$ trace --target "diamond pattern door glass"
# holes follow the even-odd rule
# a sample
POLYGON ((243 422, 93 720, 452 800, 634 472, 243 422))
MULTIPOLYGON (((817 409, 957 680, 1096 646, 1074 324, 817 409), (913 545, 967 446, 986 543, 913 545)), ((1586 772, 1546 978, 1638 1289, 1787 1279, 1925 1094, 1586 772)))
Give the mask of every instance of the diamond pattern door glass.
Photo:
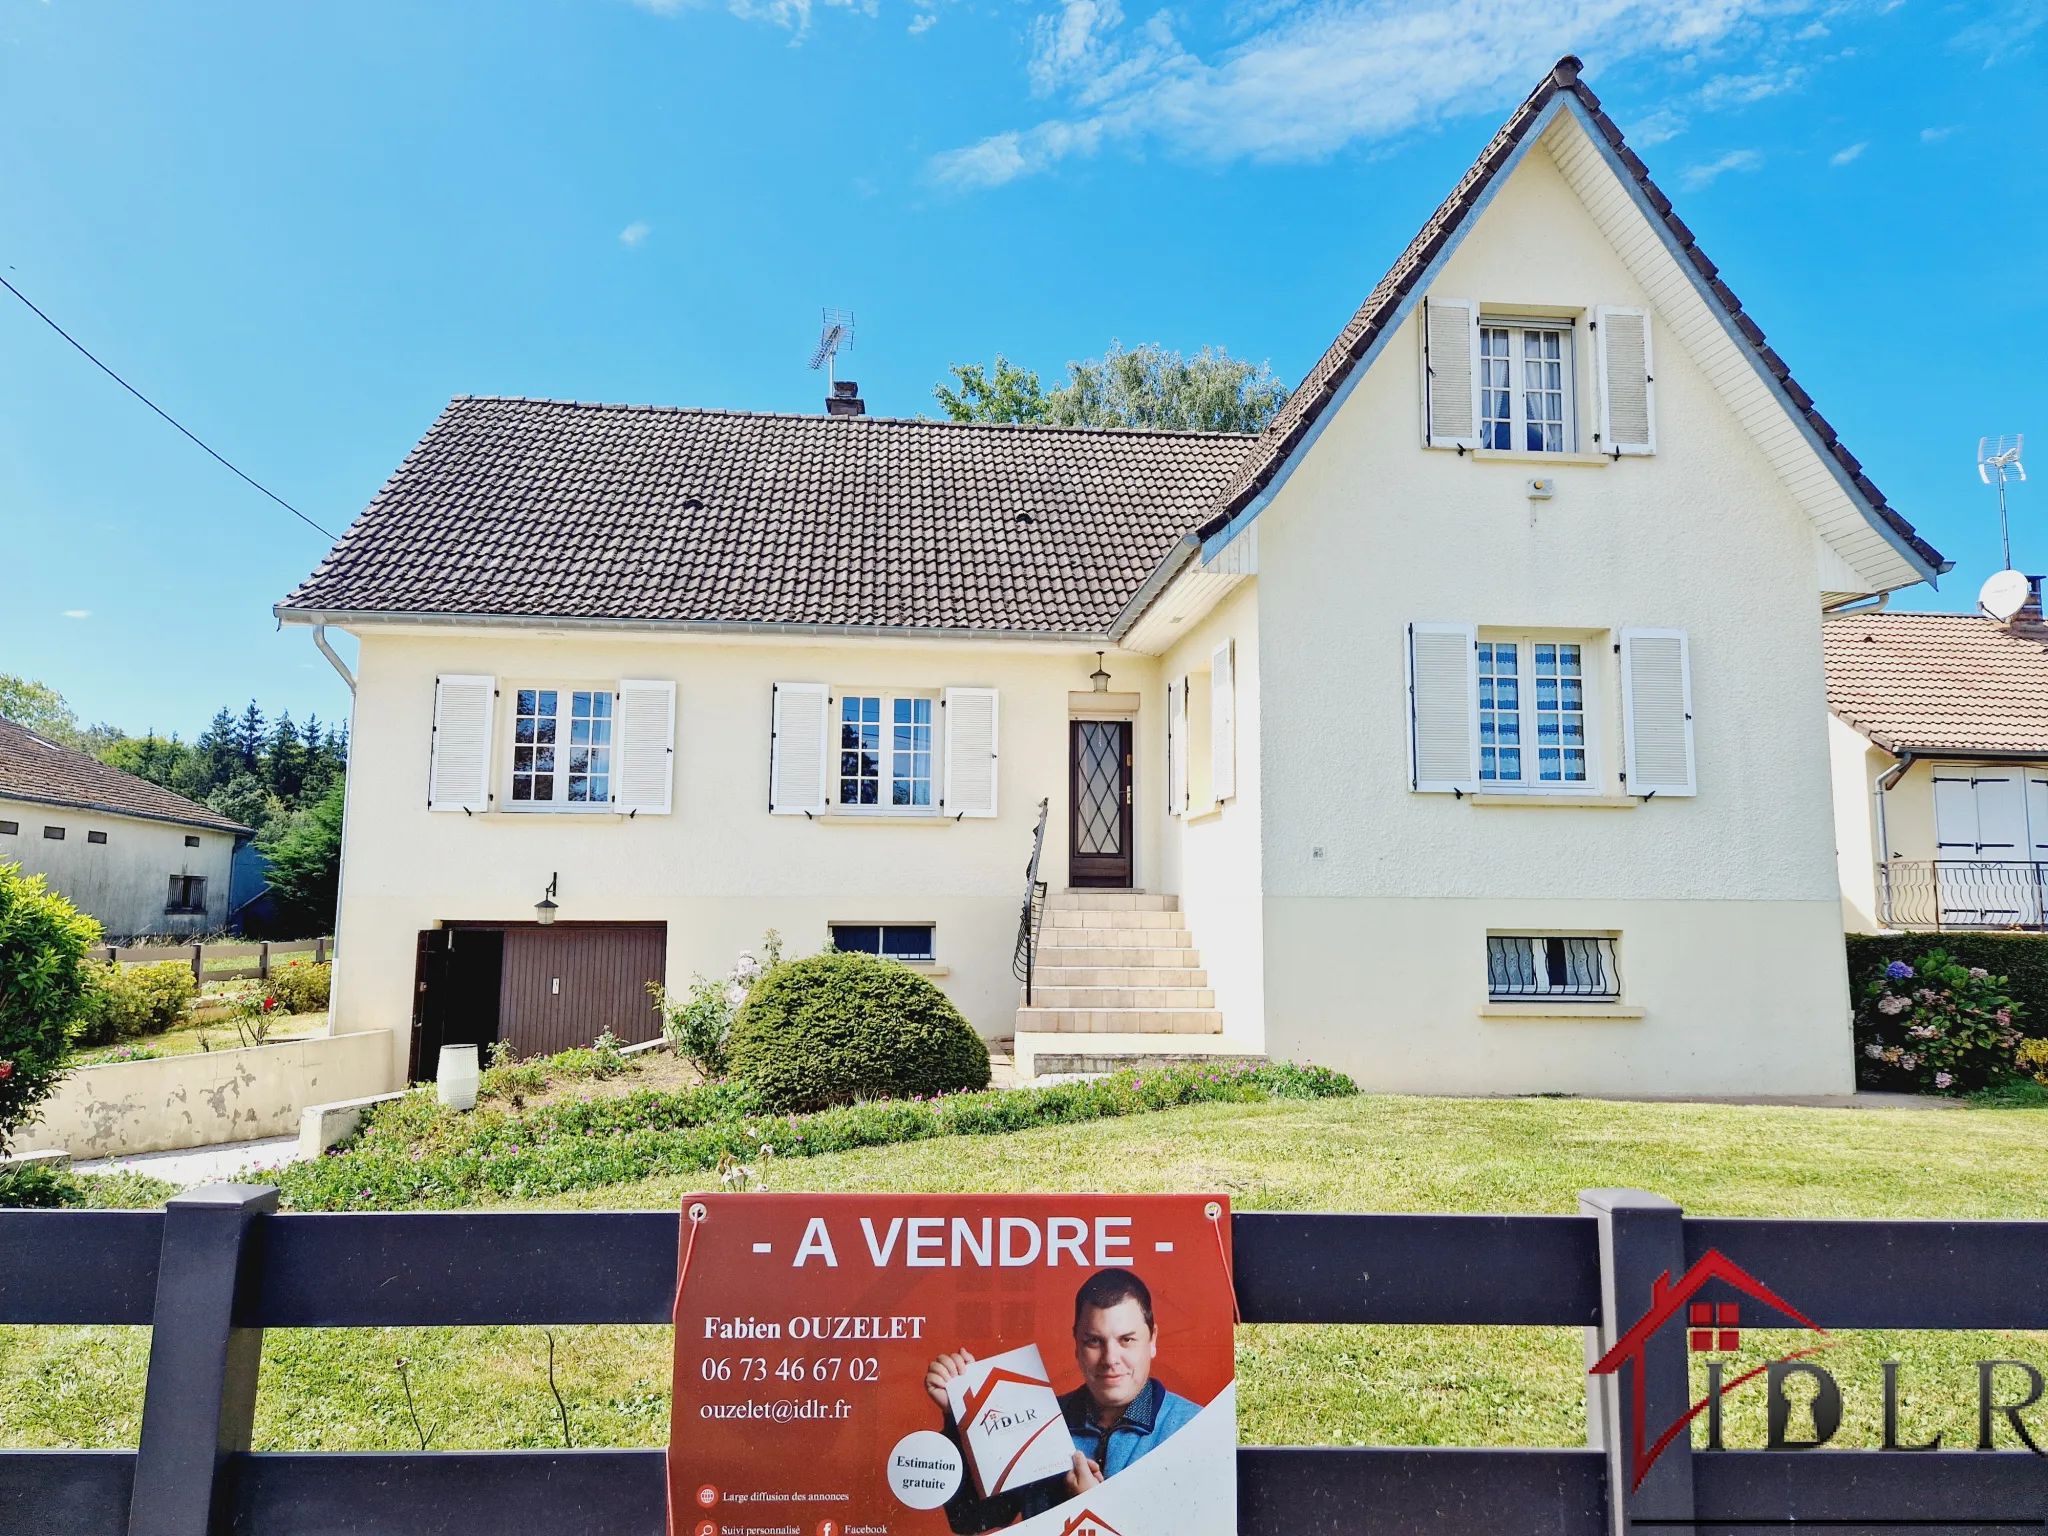
POLYGON ((1086 721, 1080 723, 1081 744, 1076 849, 1081 854, 1122 854, 1122 797, 1121 730, 1116 723, 1086 721))

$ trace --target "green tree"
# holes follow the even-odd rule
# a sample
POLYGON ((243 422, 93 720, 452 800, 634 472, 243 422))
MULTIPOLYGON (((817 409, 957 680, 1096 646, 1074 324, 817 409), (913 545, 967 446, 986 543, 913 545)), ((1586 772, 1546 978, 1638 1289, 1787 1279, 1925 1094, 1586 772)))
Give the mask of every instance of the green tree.
POLYGON ((0 715, 51 740, 70 746, 79 736, 78 717, 60 693, 45 684, 15 675, 0 673, 0 715))
POLYGON ((276 719, 264 754, 263 777, 272 793, 288 805, 296 804, 305 781, 308 758, 307 748, 288 712, 284 710, 276 719))
POLYGON ((945 384, 934 385, 933 394, 946 411, 948 418, 957 422, 1044 423, 1049 419, 1047 404, 1037 373, 1014 366, 999 352, 991 371, 980 364, 953 365, 950 369, 958 387, 950 390, 945 384))
POLYGON ((275 911, 274 927, 286 938, 326 934, 333 930, 338 893, 343 813, 343 785, 337 778, 320 800, 301 811, 277 840, 259 846, 270 863, 268 887, 275 911))
POLYGON ((1033 423, 1146 430, 1257 433, 1284 407, 1290 391, 1266 366, 1231 357, 1224 348, 1206 347, 1192 357, 1151 343, 1128 350, 1114 340, 1103 358, 1069 363, 1066 383, 1045 392, 1036 373, 1015 366, 999 353, 991 371, 976 363, 951 367, 958 388, 936 385, 933 392, 952 420, 1033 423))
POLYGON ((46 886, 43 876, 23 877, 18 864, 0 865, 0 1154, 4 1154, 13 1134, 32 1120, 38 1106, 61 1078, 72 1030, 87 1006, 88 950, 100 941, 100 926, 46 886))
POLYGON ((265 717, 252 698, 236 724, 235 733, 235 744, 239 754, 241 769, 253 775, 261 771, 263 753, 268 739, 265 717))

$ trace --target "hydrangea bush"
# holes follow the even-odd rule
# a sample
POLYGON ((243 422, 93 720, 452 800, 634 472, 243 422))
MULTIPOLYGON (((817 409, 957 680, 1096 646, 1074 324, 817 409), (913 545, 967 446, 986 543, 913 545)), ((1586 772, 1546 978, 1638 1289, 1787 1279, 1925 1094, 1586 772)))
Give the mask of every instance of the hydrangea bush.
POLYGON ((2022 1073, 2016 1054, 2024 1038, 2016 1021, 2020 1010, 2009 994, 2006 978, 1960 963, 1944 949, 1929 949, 1915 962, 1893 959, 1867 985, 1857 1021, 1859 1082, 1866 1087, 1955 1094, 2008 1084, 2022 1073))

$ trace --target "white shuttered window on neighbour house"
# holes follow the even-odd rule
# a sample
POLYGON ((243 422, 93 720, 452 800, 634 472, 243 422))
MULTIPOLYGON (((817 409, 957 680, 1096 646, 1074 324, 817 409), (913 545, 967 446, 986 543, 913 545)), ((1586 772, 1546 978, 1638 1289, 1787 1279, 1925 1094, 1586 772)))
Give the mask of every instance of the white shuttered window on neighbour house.
POLYGON ((942 693, 945 718, 945 772, 942 810, 949 816, 987 818, 997 815, 998 763, 998 691, 990 688, 949 687, 942 693))
POLYGON ((1422 305, 1424 442, 1431 447, 1473 449, 1480 446, 1479 415, 1479 305, 1472 300, 1426 297, 1422 305))
POLYGON ((1620 649, 1625 756, 1624 785, 1630 795, 1690 796, 1697 793, 1688 636, 1684 630, 1625 627, 1620 633, 1620 649))
POLYGON ((445 675, 437 677, 430 754, 429 809, 447 811, 483 812, 490 808, 490 765, 496 677, 476 675, 445 675))
POLYGON ((1182 675, 1169 683, 1167 724, 1168 736, 1168 812, 1172 815, 1184 814, 1189 804, 1189 752, 1188 679, 1182 675))
POLYGON ((626 814, 668 814, 672 811, 676 686, 672 680, 622 679, 618 685, 617 728, 619 737, 614 785, 616 808, 626 814))
POLYGON ((2018 766, 1939 764, 1932 771, 1936 832, 1937 858, 2000 862, 2030 860, 2029 801, 2033 799, 2025 772, 2018 766))
POLYGON ((1594 325, 1599 411, 1597 451, 1613 456, 1650 454, 1655 452, 1655 386, 1649 311, 1638 308, 1605 306, 1595 310, 1594 325))
POLYGON ((770 810, 776 814, 822 814, 827 808, 829 733, 829 689, 825 683, 775 683, 773 690, 771 737, 770 810))
POLYGON ((1477 628, 1474 624, 1416 621, 1408 627, 1407 663, 1409 702, 1409 746, 1411 788, 1430 792, 1472 791, 1478 789, 1477 628))
POLYGON ((1211 673, 1210 744, 1211 748, 1211 786, 1214 799, 1219 803, 1236 795, 1235 770, 1235 682, 1233 641, 1225 640, 1213 651, 1211 673))

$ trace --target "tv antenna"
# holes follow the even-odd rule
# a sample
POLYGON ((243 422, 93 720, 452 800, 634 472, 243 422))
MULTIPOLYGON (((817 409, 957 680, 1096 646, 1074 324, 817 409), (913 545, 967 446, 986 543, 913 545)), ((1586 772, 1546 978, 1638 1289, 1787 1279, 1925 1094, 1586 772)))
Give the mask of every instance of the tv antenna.
POLYGON ((2024 441, 2023 433, 1980 439, 1978 455, 1978 469, 1983 483, 1997 485, 2005 568, 2011 569, 2010 542, 2006 503, 2006 486, 2009 477, 2024 483, 2026 476, 2021 458, 2024 441))
POLYGON ((828 373, 828 384, 836 382, 835 368, 837 355, 842 351, 851 350, 854 344, 855 318, 852 310, 828 308, 822 310, 821 335, 808 366, 812 371, 824 366, 828 373))

